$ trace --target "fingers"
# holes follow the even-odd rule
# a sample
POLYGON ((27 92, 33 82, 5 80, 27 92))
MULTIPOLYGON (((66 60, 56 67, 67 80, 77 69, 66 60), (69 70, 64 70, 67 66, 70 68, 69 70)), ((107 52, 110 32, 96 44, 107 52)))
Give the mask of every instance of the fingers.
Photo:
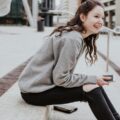
POLYGON ((109 85, 109 82, 107 82, 103 80, 101 84, 104 85, 109 85))
POLYGON ((107 80, 110 80, 112 78, 110 77, 104 77, 103 75, 102 79, 105 80, 103 79, 107 80))
POLYGON ((109 85, 109 82, 103 80, 106 79, 104 80, 109 80, 111 78, 109 77, 101 77, 103 78, 99 78, 97 79, 97 83, 99 86, 108 85, 109 85))
POLYGON ((107 82, 97 82, 97 85, 101 86, 108 85, 110 84, 107 82))

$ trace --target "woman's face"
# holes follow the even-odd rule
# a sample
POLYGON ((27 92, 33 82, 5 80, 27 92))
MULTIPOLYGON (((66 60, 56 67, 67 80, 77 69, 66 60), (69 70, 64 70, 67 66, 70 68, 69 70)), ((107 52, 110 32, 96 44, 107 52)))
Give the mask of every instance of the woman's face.
POLYGON ((104 11, 104 10, 101 6, 97 6, 89 12, 87 16, 83 15, 80 15, 81 21, 82 19, 83 25, 84 27, 87 32, 87 34, 95 34, 99 33, 100 30, 103 25, 104 11))

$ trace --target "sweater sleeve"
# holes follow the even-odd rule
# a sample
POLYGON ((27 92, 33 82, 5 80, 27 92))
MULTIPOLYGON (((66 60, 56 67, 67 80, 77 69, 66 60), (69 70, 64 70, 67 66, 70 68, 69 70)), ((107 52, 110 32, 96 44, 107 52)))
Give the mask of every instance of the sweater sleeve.
POLYGON ((61 48, 58 60, 54 68, 53 73, 53 81, 55 85, 60 86, 67 88, 78 87, 87 83, 94 83, 95 85, 96 81, 96 76, 90 76, 82 74, 74 74, 73 71, 77 63, 79 54, 81 49, 81 45, 80 41, 72 39, 67 39, 69 40, 64 39, 66 40, 62 40, 63 43, 61 48))

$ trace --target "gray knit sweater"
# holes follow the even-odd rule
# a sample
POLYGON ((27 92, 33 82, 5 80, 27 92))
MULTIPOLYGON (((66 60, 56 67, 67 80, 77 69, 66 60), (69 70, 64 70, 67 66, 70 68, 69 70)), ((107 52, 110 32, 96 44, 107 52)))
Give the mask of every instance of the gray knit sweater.
POLYGON ((36 53, 28 64, 23 71, 19 78, 19 85, 21 92, 26 93, 36 93, 48 90, 49 89, 56 87, 54 86, 59 86, 67 88, 78 87, 86 83, 96 83, 96 76, 90 76, 82 74, 74 74, 73 72, 77 63, 78 59, 81 55, 83 53, 82 44, 83 39, 80 33, 75 31, 71 31, 73 32, 66 32, 61 35, 63 36, 57 37, 54 35, 53 35, 47 39, 45 43, 40 50, 36 53))

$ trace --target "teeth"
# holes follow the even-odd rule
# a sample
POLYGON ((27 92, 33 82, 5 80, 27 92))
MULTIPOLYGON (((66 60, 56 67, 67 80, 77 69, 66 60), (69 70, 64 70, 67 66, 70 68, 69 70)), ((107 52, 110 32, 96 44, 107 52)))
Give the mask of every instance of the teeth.
POLYGON ((98 29, 99 28, 101 28, 101 25, 94 25, 94 27, 98 29))
POLYGON ((99 24, 93 25, 97 28, 99 28, 103 25, 99 24))

